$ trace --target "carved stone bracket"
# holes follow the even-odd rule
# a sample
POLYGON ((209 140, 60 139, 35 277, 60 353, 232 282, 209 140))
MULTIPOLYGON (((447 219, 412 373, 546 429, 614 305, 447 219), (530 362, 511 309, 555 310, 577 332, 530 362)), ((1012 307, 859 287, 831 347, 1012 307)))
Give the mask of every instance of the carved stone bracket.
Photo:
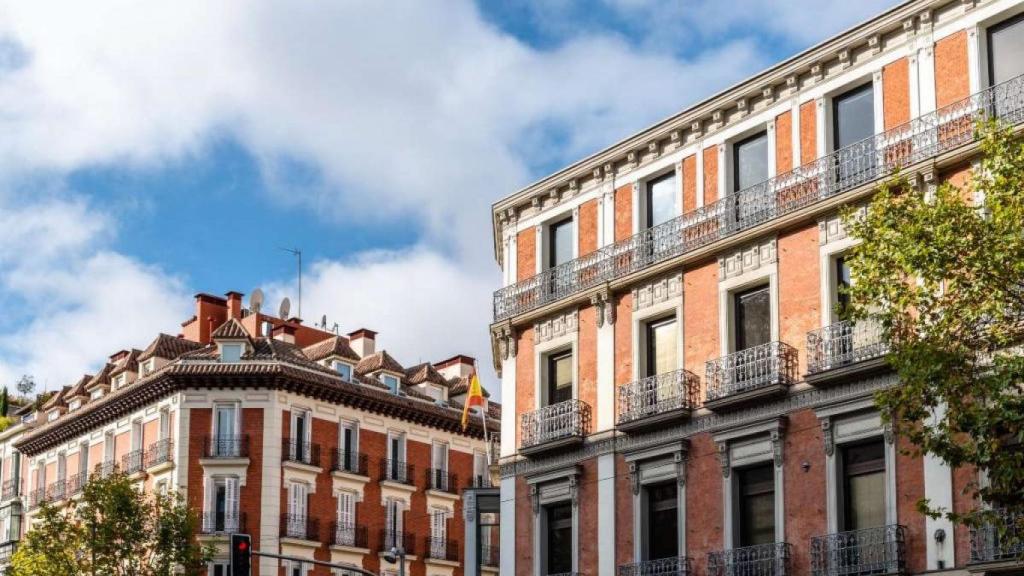
POLYGON ((511 359, 515 357, 517 352, 516 345, 517 347, 516 329, 509 323, 492 328, 492 334, 497 343, 499 360, 511 359))
POLYGON ((598 328, 603 327, 606 323, 610 325, 614 324, 616 317, 614 299, 609 290, 603 290, 592 295, 590 301, 595 308, 597 317, 596 321, 598 328))
POLYGON ((730 474, 731 469, 729 447, 728 442, 718 442, 718 454, 720 462, 723 478, 728 478, 730 474))
POLYGON ((678 451, 674 453, 674 461, 676 469, 677 483, 680 488, 686 486, 686 469, 687 453, 682 451, 678 451))
POLYGON ((640 491, 640 475, 639 466, 637 462, 629 462, 629 473, 631 484, 632 491, 634 495, 638 495, 640 491))
POLYGON ((535 515, 540 513, 540 499, 539 486, 535 485, 530 485, 530 495, 532 506, 533 512, 535 515))
POLYGON ((578 480, 576 475, 569 476, 569 487, 570 495, 573 507, 578 507, 578 480))
POLYGON ((885 423, 883 426, 883 436, 886 443, 892 445, 895 441, 895 431, 891 423, 885 423))
POLYGON ((835 449, 834 433, 833 432, 831 418, 827 417, 821 419, 821 424, 823 436, 824 447, 826 455, 830 457, 834 455, 835 449))
POLYGON ((781 467, 784 461, 783 454, 783 441, 782 432, 779 430, 775 430, 770 433, 770 436, 774 463, 776 467, 781 467))

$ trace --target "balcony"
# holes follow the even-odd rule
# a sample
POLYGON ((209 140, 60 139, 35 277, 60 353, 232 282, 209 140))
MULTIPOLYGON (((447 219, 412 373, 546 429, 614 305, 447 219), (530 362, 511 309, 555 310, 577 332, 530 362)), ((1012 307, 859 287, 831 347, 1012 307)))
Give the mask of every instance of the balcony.
POLYGON ((480 545, 480 564, 483 566, 497 568, 500 564, 500 547, 497 543, 490 545, 480 545))
POLYGON ((319 541, 319 521, 314 518, 310 518, 306 515, 286 514, 282 514, 281 519, 281 537, 313 541, 319 541))
POLYGON ((453 562, 460 562, 458 543, 444 538, 436 538, 428 536, 424 538, 424 548, 427 559, 438 560, 453 562))
POLYGON ((143 471, 144 457, 144 450, 140 449, 136 449, 124 455, 121 461, 121 468, 125 474, 130 475, 138 473, 143 471))
POLYGON ((320 445, 286 438, 284 443, 287 448, 283 457, 283 461, 297 463, 316 467, 320 467, 320 445))
POLYGON ((906 572, 905 546, 905 527, 900 525, 890 525, 873 528, 850 531, 815 537, 811 541, 811 566, 812 576, 856 576, 890 574, 902 574, 906 572))
POLYGON ((425 471, 427 489, 452 494, 458 494, 458 478, 456 474, 443 469, 431 468, 425 471))
POLYGON ((489 488, 493 487, 493 483, 491 479, 489 474, 485 473, 484 474, 474 475, 471 480, 470 487, 475 488, 489 488))
POLYGON ((807 334, 808 368, 807 380, 815 384, 840 381, 847 377, 881 369, 885 366, 884 356, 888 351, 881 325, 876 321, 866 319, 854 323, 850 321, 842 321, 812 331, 807 334))
POLYGON ((380 462, 380 477, 381 481, 387 481, 414 486, 414 465, 395 459, 382 459, 380 462))
POLYGON ((18 540, 0 543, 0 566, 5 566, 10 564, 12 557, 18 546, 18 540))
POLYGON ((28 505, 28 509, 31 510, 38 508, 42 503, 46 501, 46 490, 43 488, 39 488, 29 492, 28 505))
POLYGON ((20 496, 20 480, 5 480, 0 488, 0 498, 4 501, 10 500, 20 496))
POLYGON ((699 378, 691 372, 682 369, 649 377, 619 386, 618 397, 618 414, 617 427, 624 431, 631 431, 661 424, 673 420, 680 420, 688 417, 697 404, 699 387, 699 378))
POLYGON ((66 488, 68 496, 74 496, 82 492, 86 483, 87 483, 88 477, 86 473, 77 473, 70 476, 67 481, 66 488))
POLYGON ((96 465, 94 469, 94 474, 101 478, 106 478, 117 472, 117 464, 113 461, 106 461, 96 465))
POLYGON ((975 141, 973 120, 994 117, 1014 125, 1024 120, 1024 79, 1024 75, 993 87, 808 163, 603 248, 495 292, 493 298, 494 322, 500 321, 535 310, 545 305, 577 294, 606 282, 617 280, 656 264, 687 253, 826 200, 865 186, 907 167, 925 161, 975 141))
POLYGON ((224 458, 247 458, 249 455, 249 435, 232 435, 230 436, 217 436, 204 438, 204 446, 203 453, 205 458, 215 459, 224 458))
POLYGON ((148 469, 154 468, 163 464, 171 462, 173 457, 173 444, 171 438, 165 438, 150 445, 147 449, 145 455, 145 467, 148 469))
POLYGON ((412 533, 387 529, 380 529, 380 550, 384 552, 391 550, 393 548, 399 548, 403 549, 406 555, 415 555, 415 535, 412 533))
POLYGON ((792 383, 796 381, 797 365, 797 351, 792 347, 782 342, 771 342, 739 351, 706 363, 706 383, 707 387, 705 405, 709 409, 718 410, 779 395, 785 392, 792 383))
POLYGON ((618 576, 687 576, 692 574, 691 565, 691 559, 688 557, 672 557, 638 562, 618 566, 617 573, 618 576))
POLYGON ((709 553, 707 570, 708 576, 787 576, 790 572, 791 544, 779 542, 745 547, 709 553))
POLYGON ((215 512, 203 512, 201 518, 201 524, 200 529, 202 534, 209 535, 245 533, 247 528, 246 515, 244 512, 234 512, 219 511, 215 512))
POLYGON ((540 409, 521 415, 521 443, 520 452, 525 455, 536 454, 541 452, 570 446, 581 443, 590 430, 591 424, 591 407, 586 403, 576 398, 540 408, 540 409))
POLYGON ((59 502, 64 500, 66 495, 66 480, 59 480, 52 483, 47 487, 46 496, 46 500, 50 502, 59 502))
POLYGON ((1024 556, 1024 515, 1010 513, 1006 511, 996 511, 998 522, 985 524, 971 529, 971 546, 970 563, 1014 562, 1024 556), (1005 527, 1005 531, 1000 532, 1000 526, 1005 527))
POLYGON ((332 545, 368 549, 368 539, 366 526, 360 526, 353 524, 347 524, 333 523, 331 527, 332 538, 332 545))
POLYGON ((341 472, 363 476, 368 476, 368 459, 367 455, 363 453, 347 452, 343 450, 335 450, 332 466, 332 471, 337 472, 341 472))

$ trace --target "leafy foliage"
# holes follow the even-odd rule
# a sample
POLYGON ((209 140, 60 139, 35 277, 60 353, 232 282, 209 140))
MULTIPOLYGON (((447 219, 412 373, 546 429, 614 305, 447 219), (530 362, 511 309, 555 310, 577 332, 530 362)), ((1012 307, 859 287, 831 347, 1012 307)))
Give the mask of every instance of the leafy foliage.
MULTIPOLYGON (((853 249, 850 262, 856 282, 848 291, 851 301, 849 315, 857 321, 879 321, 892 348, 888 360, 898 374, 900 385, 877 393, 876 403, 894 426, 920 452, 936 455, 955 468, 964 467, 985 473, 987 484, 973 483, 966 489, 972 497, 1013 512, 1024 512, 1024 359, 1020 349, 1024 328, 1024 144, 1009 129, 986 123, 980 126, 982 157, 962 189, 944 181, 932 194, 914 187, 902 176, 882 186, 864 212, 849 210, 845 215, 846 228, 862 242, 853 249)), ((971 524, 994 518, 933 508, 926 500, 918 504, 925 513, 971 524)))
POLYGON ((36 384, 32 376, 28 375, 24 375, 17 381, 16 388, 23 397, 29 397, 35 392, 36 384))
POLYGON ((72 574, 100 574, 114 576, 169 576, 173 574, 202 574, 212 551, 196 541, 198 518, 179 495, 142 495, 125 475, 116 473, 104 478, 93 476, 84 487, 81 497, 59 510, 47 503, 42 504, 37 520, 12 558, 12 576, 54 576, 72 574))

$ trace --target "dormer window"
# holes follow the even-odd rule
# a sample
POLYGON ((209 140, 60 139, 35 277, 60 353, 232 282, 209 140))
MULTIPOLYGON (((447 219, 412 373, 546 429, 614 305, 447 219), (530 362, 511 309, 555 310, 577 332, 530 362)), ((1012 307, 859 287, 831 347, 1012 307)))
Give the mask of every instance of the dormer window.
POLYGON ((69 411, 73 411, 79 408, 80 408, 82 403, 80 399, 76 399, 70 402, 68 407, 69 411))
POLYGON ((115 377, 113 382, 114 386, 114 389, 119 389, 125 385, 126 379, 126 374, 120 374, 115 377))
POLYGON ((103 389, 101 388, 95 388, 90 394, 90 399, 92 400, 96 400, 102 397, 103 395, 103 389))
POLYGON ((399 388, 399 382, 398 378, 392 375, 383 374, 381 378, 382 381, 388 388, 393 394, 398 394, 399 388))
POLYGON ((225 343, 220 345, 221 347, 221 362, 239 362, 242 354, 242 344, 238 343, 225 343))
POLYGON ((351 381, 352 371, 352 366, 348 364, 341 362, 335 361, 333 364, 334 369, 338 372, 342 379, 346 381, 351 381))
POLYGON ((60 411, 58 410, 54 410, 48 413, 47 422, 52 422, 56 420, 60 417, 60 411))
POLYGON ((435 401, 437 403, 444 403, 443 391, 438 386, 427 385, 424 389, 425 394, 435 401))

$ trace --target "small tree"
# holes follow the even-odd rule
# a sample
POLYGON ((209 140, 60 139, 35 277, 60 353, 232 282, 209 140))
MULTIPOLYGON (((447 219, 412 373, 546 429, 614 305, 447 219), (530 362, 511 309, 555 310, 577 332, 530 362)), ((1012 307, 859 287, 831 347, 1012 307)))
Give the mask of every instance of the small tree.
POLYGON ((8 415, 9 407, 9 396, 7 387, 5 386, 0 394, 0 417, 5 417, 8 415))
POLYGON ((84 487, 81 498, 58 511, 46 503, 41 505, 39 520, 28 533, 12 559, 12 575, 17 576, 43 576, 73 574, 100 574, 114 576, 168 576, 181 573, 196 575, 202 573, 212 551, 197 542, 198 516, 179 495, 142 495, 125 475, 116 473, 106 478, 92 477, 84 487))
MULTIPOLYGON (((901 178, 883 186, 862 215, 846 214, 847 229, 860 240, 850 260, 855 282, 849 290, 851 317, 859 321, 869 319, 880 322, 891 348, 887 358, 897 374, 900 384, 877 393, 876 402, 896 430, 912 443, 916 452, 936 455, 954 468, 965 467, 986 473, 988 484, 972 483, 967 489, 968 495, 1014 514, 1024 513, 1024 394, 1024 359, 1020 351, 1024 334, 1024 147, 1008 128, 980 125, 982 158, 978 167, 971 172, 965 190, 943 182, 931 196, 901 178), (984 197, 980 207, 973 198, 984 197)), ((925 513, 975 525, 984 521, 1001 524, 992 514, 958 514, 921 501, 918 506, 925 513)))
POLYGON ((32 376, 28 375, 24 375, 17 381, 16 388, 22 397, 29 399, 36 389, 36 384, 32 376))

